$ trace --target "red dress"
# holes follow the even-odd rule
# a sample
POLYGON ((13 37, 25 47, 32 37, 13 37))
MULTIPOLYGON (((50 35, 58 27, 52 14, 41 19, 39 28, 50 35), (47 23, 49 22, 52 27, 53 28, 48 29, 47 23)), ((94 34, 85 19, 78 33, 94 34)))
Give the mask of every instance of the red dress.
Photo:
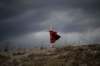
POLYGON ((59 39, 61 36, 58 35, 57 32, 51 30, 49 31, 50 33, 50 41, 51 43, 55 43, 55 41, 59 39))

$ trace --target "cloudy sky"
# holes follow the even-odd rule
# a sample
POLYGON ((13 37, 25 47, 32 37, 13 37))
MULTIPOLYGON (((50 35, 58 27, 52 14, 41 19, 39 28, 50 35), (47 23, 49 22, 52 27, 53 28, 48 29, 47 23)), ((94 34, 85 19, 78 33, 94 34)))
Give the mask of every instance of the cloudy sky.
POLYGON ((56 44, 61 46, 61 44, 63 45, 69 43, 79 42, 86 43, 84 42, 93 43, 98 43, 100 39, 100 4, 100 0, 0 0, 0 45, 1 47, 5 44, 9 42, 11 46, 20 46, 24 47, 29 46, 33 47, 38 46, 46 46, 46 48, 49 44, 49 36, 48 29, 49 25, 53 25, 55 30, 62 36, 60 40, 56 42, 56 44))

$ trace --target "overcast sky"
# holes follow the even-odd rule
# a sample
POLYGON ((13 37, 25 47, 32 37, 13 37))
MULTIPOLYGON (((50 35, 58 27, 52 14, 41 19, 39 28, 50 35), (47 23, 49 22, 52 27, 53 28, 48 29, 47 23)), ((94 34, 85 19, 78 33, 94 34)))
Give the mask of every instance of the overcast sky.
POLYGON ((60 45, 62 42, 62 44, 70 42, 80 42, 78 41, 84 42, 88 42, 93 43, 100 42, 100 5, 100 0, 0 0, 0 46, 3 46, 6 42, 10 42, 12 47, 13 46, 17 45, 20 46, 39 46, 43 45, 44 46, 48 46, 49 44, 49 39, 48 26, 52 24, 57 32, 61 35, 61 39, 59 41, 55 42, 60 45))

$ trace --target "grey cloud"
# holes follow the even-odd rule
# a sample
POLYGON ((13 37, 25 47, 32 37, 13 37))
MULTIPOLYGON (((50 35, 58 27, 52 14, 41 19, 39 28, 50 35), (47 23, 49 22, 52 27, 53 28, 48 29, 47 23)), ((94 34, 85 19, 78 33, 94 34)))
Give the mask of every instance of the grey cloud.
POLYGON ((100 21, 99 17, 100 16, 96 17, 92 15, 92 16, 83 12, 82 10, 78 9, 74 10, 76 9, 72 10, 74 9, 70 10, 72 9, 68 10, 62 10, 58 11, 58 10, 51 11, 51 12, 48 18, 50 19, 48 19, 42 23, 43 27, 44 25, 46 29, 48 26, 49 25, 51 24, 54 25, 55 28, 63 32, 84 32, 90 30, 96 30, 94 29, 100 28, 100 22, 98 21, 100 21))
POLYGON ((38 11, 35 11, 35 13, 33 9, 32 11, 26 12, 23 14, 16 16, 15 17, 4 20, 0 23, 0 30, 1 34, 0 32, 1 40, 3 36, 4 38, 10 36, 10 37, 13 36, 21 35, 32 32, 41 30, 42 28, 43 30, 42 26, 41 28, 39 23, 44 20, 46 19, 46 17, 44 13, 45 12, 40 11, 42 12, 38 11))
POLYGON ((7 38, 14 37, 20 35, 28 34, 28 33, 41 31, 48 27, 48 24, 53 24, 62 32, 85 32, 89 30, 93 30, 93 31, 100 28, 100 18, 99 20, 100 14, 100 7, 99 9, 100 4, 100 0, 8 0, 0 0, 0 40, 3 40, 7 38), (54 15, 50 14, 55 11, 54 15), (55 13, 58 12, 57 14, 55 13), (55 17, 56 16, 58 17, 55 17))
POLYGON ((5 0, 1 0, 0 3, 1 3, 0 8, 0 12, 1 16, 0 14, 0 19, 2 19, 17 15, 23 12, 24 11, 26 11, 30 9, 36 9, 34 10, 38 9, 47 8, 45 9, 52 8, 65 9, 69 8, 70 10, 70 8, 77 9, 81 9, 88 13, 90 13, 94 14, 94 15, 99 13, 100 15, 99 11, 100 11, 99 7, 100 5, 100 1, 98 0, 83 0, 85 1, 81 0, 8 0, 10 1, 5 0))
POLYGON ((72 21, 73 22, 66 25, 65 26, 63 29, 66 28, 66 31, 71 32, 82 32, 90 30, 94 30, 98 28, 100 28, 100 21, 99 23, 100 19, 95 18, 91 18, 85 17, 81 19, 77 17, 76 20, 72 21))

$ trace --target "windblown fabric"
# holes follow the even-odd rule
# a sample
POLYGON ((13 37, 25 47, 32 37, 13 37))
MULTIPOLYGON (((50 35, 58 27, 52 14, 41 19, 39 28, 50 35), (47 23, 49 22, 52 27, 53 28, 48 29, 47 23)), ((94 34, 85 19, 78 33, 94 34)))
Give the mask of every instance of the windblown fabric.
POLYGON ((58 40, 61 36, 57 34, 58 33, 52 30, 48 31, 50 32, 50 43, 55 43, 57 39, 58 40))

